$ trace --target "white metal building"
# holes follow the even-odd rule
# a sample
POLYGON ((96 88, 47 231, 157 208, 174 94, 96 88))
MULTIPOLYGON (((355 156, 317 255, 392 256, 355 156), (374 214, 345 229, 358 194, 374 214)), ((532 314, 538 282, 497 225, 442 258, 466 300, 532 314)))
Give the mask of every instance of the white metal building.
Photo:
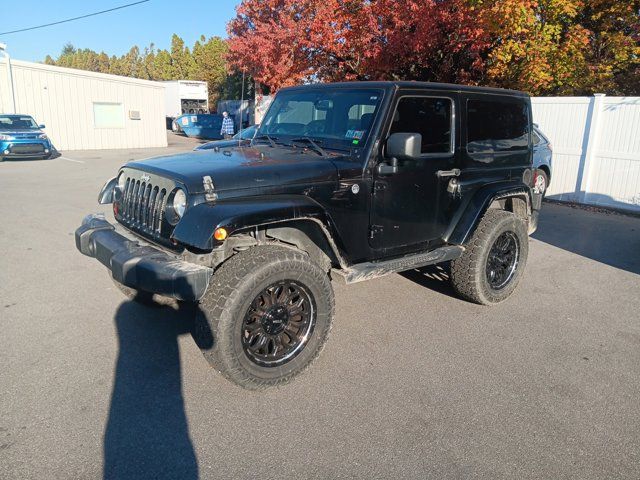
POLYGON ((209 113, 208 90, 208 86, 207 82, 201 81, 178 80, 166 81, 162 82, 165 87, 165 113, 167 117, 176 118, 187 113, 209 113))
POLYGON ((6 59, 0 59, 0 113, 16 113, 32 115, 39 124, 46 124, 46 132, 58 150, 105 149, 163 147, 167 145, 165 122, 165 106, 164 87, 163 83, 28 62, 11 60, 11 76, 13 80, 13 97, 11 91, 6 59), (15 112, 13 110, 13 101, 15 97, 15 112))

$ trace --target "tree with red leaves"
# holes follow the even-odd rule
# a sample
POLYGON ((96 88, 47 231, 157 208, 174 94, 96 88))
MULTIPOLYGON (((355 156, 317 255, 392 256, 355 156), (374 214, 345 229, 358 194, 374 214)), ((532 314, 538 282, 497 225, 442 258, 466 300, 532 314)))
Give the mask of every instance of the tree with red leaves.
POLYGON ((533 94, 581 95, 596 92, 624 95, 640 95, 640 0, 285 0, 244 0, 237 9, 237 15, 229 24, 229 60, 232 67, 249 73, 257 80, 275 89, 308 81, 385 79, 423 80, 517 88, 533 94))
POLYGON ((472 83, 481 77, 484 70, 482 53, 489 43, 484 31, 477 26, 473 11, 464 0, 375 0, 244 0, 237 9, 237 16, 229 24, 229 61, 235 68, 249 72, 257 80, 275 89, 314 80, 417 79, 464 83, 472 83))

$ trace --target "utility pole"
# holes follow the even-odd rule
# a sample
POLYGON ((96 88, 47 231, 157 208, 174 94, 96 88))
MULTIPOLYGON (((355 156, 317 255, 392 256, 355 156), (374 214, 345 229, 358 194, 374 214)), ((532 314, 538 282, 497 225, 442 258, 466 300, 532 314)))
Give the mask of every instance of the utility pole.
POLYGON ((16 113, 16 107, 14 87, 13 83, 12 70, 10 56, 7 51, 7 45, 3 43, 0 43, 0 51, 6 59, 7 63, 7 77, 10 94, 11 106, 11 113, 16 113))
POLYGON ((244 93, 245 73, 243 69, 242 76, 241 96, 240 115, 240 126, 239 130, 242 131, 243 127, 243 115, 244 97, 244 93))

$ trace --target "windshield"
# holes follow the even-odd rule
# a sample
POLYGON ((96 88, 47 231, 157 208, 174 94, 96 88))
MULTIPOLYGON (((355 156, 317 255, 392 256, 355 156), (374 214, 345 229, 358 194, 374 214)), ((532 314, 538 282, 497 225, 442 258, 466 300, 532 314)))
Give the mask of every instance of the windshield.
POLYGON ((5 116, 3 114, 0 118, 0 129, 12 130, 23 129, 39 129, 38 124, 29 116, 5 116))
POLYGON ((303 137, 309 137, 324 147, 348 150, 350 148, 365 143, 368 136, 384 92, 378 89, 358 89, 330 88, 315 89, 280 92, 273 101, 255 137, 266 134, 276 139, 291 140, 303 137))
POLYGON ((236 133, 233 138, 235 139, 250 140, 254 137, 257 128, 258 127, 254 125, 247 128, 236 133))

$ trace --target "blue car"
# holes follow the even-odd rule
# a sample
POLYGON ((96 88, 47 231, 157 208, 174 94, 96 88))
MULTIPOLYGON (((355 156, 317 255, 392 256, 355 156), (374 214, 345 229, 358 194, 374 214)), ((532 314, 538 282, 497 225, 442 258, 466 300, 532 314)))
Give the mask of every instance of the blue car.
POLYGON ((222 115, 214 114, 184 114, 174 120, 178 130, 182 132, 189 137, 205 139, 221 139, 222 115))
POLYGON ((534 189, 544 196, 550 183, 552 171, 552 145, 548 138, 542 133, 538 126, 534 124, 533 139, 533 165, 537 173, 535 181, 534 189))
POLYGON ((53 151, 52 145, 46 134, 41 130, 46 127, 43 125, 38 125, 32 117, 28 115, 0 114, 0 161, 12 158, 38 158, 42 159, 50 157, 53 151))

